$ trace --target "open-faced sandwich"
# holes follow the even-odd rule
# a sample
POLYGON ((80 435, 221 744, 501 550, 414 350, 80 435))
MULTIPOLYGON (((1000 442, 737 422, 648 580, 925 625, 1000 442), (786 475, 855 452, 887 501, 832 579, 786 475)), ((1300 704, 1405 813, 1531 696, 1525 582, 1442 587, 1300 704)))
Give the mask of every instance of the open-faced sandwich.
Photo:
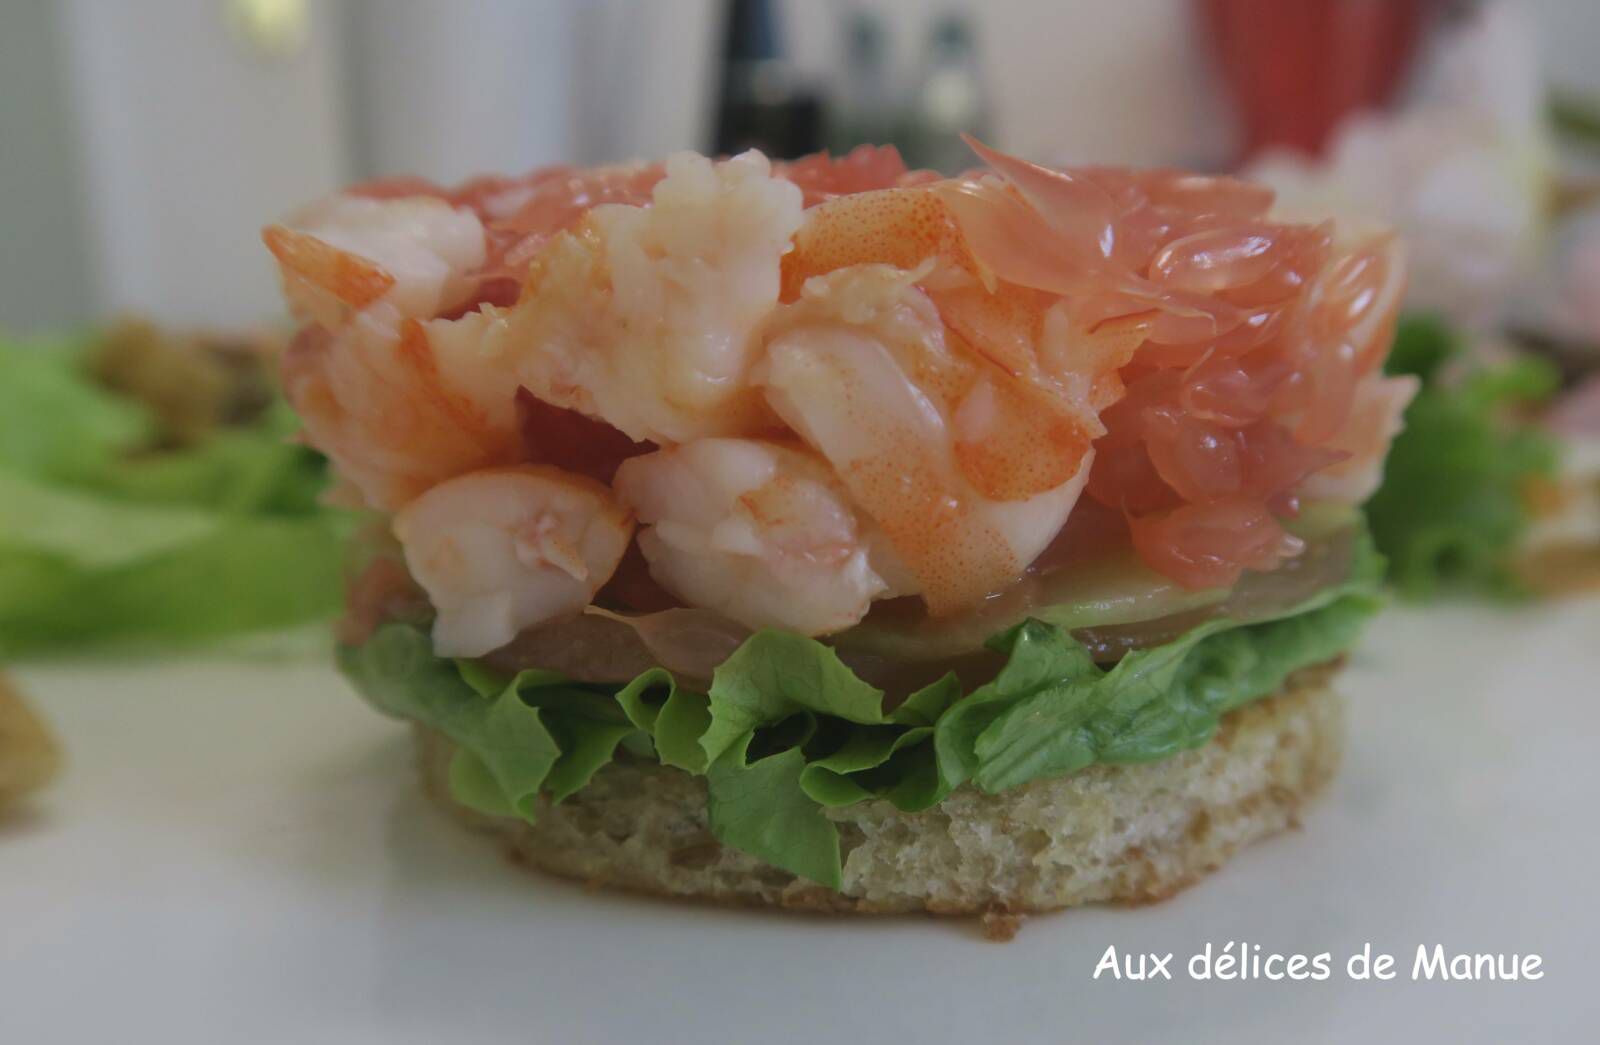
POLYGON ((379 513, 353 563, 340 654, 342 669, 378 710, 414 722, 430 792, 540 869, 608 885, 676 895, 843 911, 1026 911, 1165 896, 1285 824, 1335 770, 1342 731, 1331 676, 1375 606, 1379 567, 1357 506, 1373 491, 1414 380, 1382 376, 1405 276, 1396 241, 1380 230, 1276 221, 1269 190, 1226 177, 1100 168, 1049 170, 973 144, 988 169, 950 180, 906 170, 891 148, 775 165, 755 151, 719 161, 684 152, 660 165, 542 171, 446 188, 411 179, 361 184, 264 230, 300 331, 283 362, 285 385, 309 442, 333 459, 343 497, 379 513))

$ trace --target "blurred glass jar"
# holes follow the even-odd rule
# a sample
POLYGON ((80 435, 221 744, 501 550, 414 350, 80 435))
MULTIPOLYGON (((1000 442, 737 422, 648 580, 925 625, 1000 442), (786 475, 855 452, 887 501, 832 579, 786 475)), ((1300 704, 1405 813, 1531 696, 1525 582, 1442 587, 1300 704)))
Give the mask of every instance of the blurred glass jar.
POLYGON ((729 0, 725 7, 723 50, 712 147, 714 154, 731 155, 755 147, 775 159, 792 159, 820 150, 824 143, 822 97, 806 82, 788 58, 781 36, 778 11, 772 0, 729 0))
POLYGON ((858 145, 893 143, 898 113, 891 77, 887 31, 882 20, 869 11, 853 11, 844 21, 842 53, 845 61, 834 92, 830 95, 827 119, 827 140, 830 151, 841 155, 858 145))
POLYGON ((909 167, 930 168, 953 175, 974 165, 974 158, 959 136, 964 132, 985 140, 990 138, 991 109, 971 23, 964 15, 948 14, 937 20, 933 26, 929 51, 911 98, 906 121, 897 139, 909 167))

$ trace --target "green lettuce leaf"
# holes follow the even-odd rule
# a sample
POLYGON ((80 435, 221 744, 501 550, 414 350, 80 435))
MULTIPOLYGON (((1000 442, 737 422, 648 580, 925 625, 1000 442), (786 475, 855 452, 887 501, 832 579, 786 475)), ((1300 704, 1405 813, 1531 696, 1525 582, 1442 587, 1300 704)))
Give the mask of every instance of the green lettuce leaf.
POLYGON ((0 658, 46 653, 93 644, 198 642, 239 633, 277 629, 333 615, 340 607, 339 577, 348 531, 346 521, 333 516, 269 517, 224 514, 186 507, 120 503, 77 489, 49 485, 0 470, 0 658))
POLYGON ((536 818, 540 803, 563 801, 615 756, 652 758, 706 779, 709 827, 720 841, 835 889, 841 881, 839 838, 826 810, 878 798, 909 812, 930 807, 964 784, 993 793, 1080 770, 1092 764, 1152 761, 1206 743, 1226 712, 1273 692, 1294 670, 1329 660, 1348 647, 1377 608, 1383 563, 1363 533, 1349 578, 1275 618, 1245 623, 1213 619, 1165 645, 1130 653, 1108 671, 1095 664, 1083 646, 1060 626, 1031 618, 989 641, 1007 660, 994 679, 966 693, 952 674, 887 708, 885 694, 856 676, 832 648, 812 639, 771 631, 754 634, 719 667, 705 693, 692 690, 658 667, 619 687, 578 684, 547 672, 527 672, 507 681, 477 662, 434 659, 428 635, 412 624, 390 623, 362 645, 340 649, 340 668, 378 710, 439 729, 459 746, 450 777, 457 799, 485 812, 536 818))
POLYGON ((754 735, 746 735, 710 766, 707 774, 708 822, 713 834, 723 843, 772 861, 774 855, 781 857, 783 868, 838 890, 843 884, 838 832, 821 807, 800 785, 807 759, 798 745, 751 761, 747 753, 754 735))
POLYGON ((558 802, 585 785, 599 768, 610 761, 620 740, 637 729, 615 700, 549 672, 525 671, 504 682, 478 665, 435 659, 428 636, 408 625, 383 628, 360 647, 341 647, 340 668, 352 679, 384 678, 385 684, 362 692, 384 713, 425 722, 447 735, 459 747, 450 773, 456 795, 466 804, 485 813, 534 818, 541 795, 558 802))
POLYGON ((141 406, 121 400, 84 379, 77 369, 83 349, 77 342, 46 343, 8 343, 0 339, 0 467, 32 476, 63 481, 95 481, 111 471, 116 456, 143 443, 155 434, 155 422, 141 406))
POLYGON ((120 498, 148 503, 187 504, 240 514, 305 516, 325 513, 318 500, 327 483, 326 468, 319 454, 289 441, 299 426, 288 406, 278 400, 249 428, 220 430, 198 445, 184 450, 140 455, 122 460, 96 478, 90 485, 120 498))
POLYGON ((52 654, 94 647, 209 642, 240 634, 273 631, 331 617, 339 610, 341 565, 351 520, 315 503, 327 477, 320 457, 287 441, 296 424, 284 403, 275 403, 250 426, 222 429, 192 448, 159 447, 158 424, 145 406, 109 393, 81 372, 89 341, 23 345, 0 341, 0 657, 52 654))
POLYGON ((1556 387, 1556 371, 1541 359, 1525 358, 1467 373, 1454 382, 1444 380, 1445 365, 1461 353, 1457 338, 1443 322, 1429 317, 1409 317, 1402 322, 1387 368, 1393 373, 1417 375, 1424 384, 1405 414, 1405 428, 1394 442, 1387 459, 1384 483, 1366 506, 1373 537, 1391 565, 1391 581, 1403 596, 1421 599, 1452 589, 1504 597, 1522 595, 1510 568, 1514 550, 1530 519, 1523 492, 1529 479, 1554 473, 1559 449, 1549 435, 1513 419, 1509 408, 1547 398, 1556 387))

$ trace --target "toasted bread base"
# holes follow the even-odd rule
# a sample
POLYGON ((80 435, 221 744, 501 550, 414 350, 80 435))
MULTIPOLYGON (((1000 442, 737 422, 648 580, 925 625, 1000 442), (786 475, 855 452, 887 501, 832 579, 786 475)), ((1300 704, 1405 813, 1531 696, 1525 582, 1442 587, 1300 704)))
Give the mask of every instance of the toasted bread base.
POLYGON ((440 733, 417 727, 419 763, 426 792, 468 824, 497 836, 515 858, 528 866, 600 886, 729 903, 854 913, 1012 914, 1038 912, 1093 902, 1148 902, 1164 899, 1219 867, 1244 845, 1294 826, 1300 807, 1326 784, 1338 767, 1343 735, 1343 702, 1329 686, 1338 664, 1332 663, 1298 671, 1276 694, 1228 714, 1210 744, 1151 764, 1103 766, 991 795, 963 786, 931 810, 909 815, 880 800, 828 811, 842 836, 843 888, 836 892, 718 843, 707 827, 705 781, 673 768, 637 761, 609 764, 583 789, 559 805, 541 804, 535 823, 485 816, 461 806, 449 797, 448 768, 454 747, 440 733))

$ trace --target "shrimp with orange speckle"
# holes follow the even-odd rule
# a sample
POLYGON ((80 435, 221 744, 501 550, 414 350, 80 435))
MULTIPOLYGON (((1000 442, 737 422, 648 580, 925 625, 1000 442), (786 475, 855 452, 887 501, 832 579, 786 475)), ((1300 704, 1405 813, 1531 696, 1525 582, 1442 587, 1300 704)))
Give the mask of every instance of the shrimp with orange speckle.
POLYGON ((1005 455, 1015 453, 1017 467, 1024 470, 1029 452, 1052 453, 1047 416, 1032 433, 1001 431, 1018 419, 1016 402, 1003 398, 1011 385, 982 361, 963 356, 950 347, 936 307, 914 284, 924 270, 907 272, 884 265, 859 265, 808 280, 798 301, 774 319, 772 337, 757 377, 777 415, 832 464, 850 494, 882 532, 916 582, 914 589, 937 614, 967 607, 1016 580, 1063 525, 1084 484, 1094 454, 1086 445, 1059 452, 1070 454, 1070 468, 1043 489, 1003 498, 985 489, 985 479, 1005 455))

